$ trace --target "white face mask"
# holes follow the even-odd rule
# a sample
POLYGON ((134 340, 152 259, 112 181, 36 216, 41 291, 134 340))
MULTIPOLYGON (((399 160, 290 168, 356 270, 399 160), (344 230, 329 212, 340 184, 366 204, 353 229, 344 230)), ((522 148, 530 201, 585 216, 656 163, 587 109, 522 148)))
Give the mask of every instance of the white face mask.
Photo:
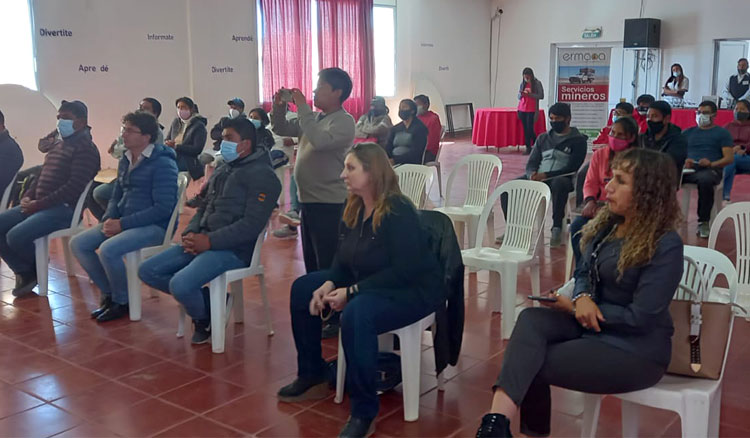
POLYGON ((696 117, 696 122, 698 126, 703 127, 710 126, 711 124, 711 115, 707 114, 697 114, 696 117))
POLYGON ((191 116, 191 114, 190 110, 184 109, 178 109, 177 111, 178 117, 184 121, 188 120, 191 116))
POLYGON ((240 112, 237 110, 233 108, 230 108, 229 113, 229 118, 232 119, 233 119, 239 116, 240 112))

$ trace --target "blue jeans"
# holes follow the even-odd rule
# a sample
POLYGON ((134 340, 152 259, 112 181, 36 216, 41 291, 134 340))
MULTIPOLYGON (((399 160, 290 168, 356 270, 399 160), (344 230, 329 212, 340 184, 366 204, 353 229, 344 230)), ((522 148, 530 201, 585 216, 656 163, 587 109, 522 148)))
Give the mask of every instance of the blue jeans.
POLYGON ((73 211, 71 207, 63 204, 39 211, 29 216, 22 213, 20 205, 0 214, 0 256, 13 271, 18 274, 27 274, 36 272, 34 240, 47 235, 55 231, 70 227, 73 211))
POLYGON ((152 257, 143 262, 139 270, 139 276, 144 283, 163 292, 172 294, 177 301, 182 304, 189 316, 195 320, 210 320, 210 310, 201 290, 203 286, 216 277, 229 270, 242 268, 249 266, 229 250, 212 250, 206 251, 196 256, 184 252, 183 247, 178 245, 152 257))
POLYGON ((92 280, 105 296, 110 296, 114 302, 123 305, 128 303, 128 290, 126 269, 123 258, 127 253, 147 247, 161 245, 164 239, 165 229, 156 225, 151 225, 125 230, 114 236, 107 238, 101 231, 103 225, 100 224, 74 237, 70 242, 71 249, 76 258, 92 280), (96 249, 100 249, 97 256, 96 249))
POLYGON ((730 198, 734 178, 736 174, 750 173, 750 156, 746 155, 734 155, 734 162, 724 168, 723 198, 728 201, 730 198))
MULTIPOLYGON (((345 307, 341 316, 341 336, 347 365, 346 374, 346 382, 351 402, 351 415, 358 418, 369 419, 375 418, 379 409, 379 402, 376 390, 376 383, 378 344, 377 335, 412 324, 436 310, 427 306, 412 306, 394 301, 381 295, 375 290, 366 293, 355 297, 345 307)), ((321 346, 322 319, 318 316, 311 316, 309 312, 309 303, 315 290, 331 277, 328 271, 318 271, 300 277, 292 285, 290 304, 293 334, 298 354, 298 376, 303 379, 318 380, 325 378, 326 364, 322 357, 321 346)))
POLYGON ((298 190, 293 170, 290 176, 290 182, 289 186, 290 194, 290 209, 294 211, 299 213, 300 207, 298 196, 298 190))
POLYGON ((581 236, 581 231, 583 227, 587 224, 590 219, 583 216, 577 216, 573 221, 570 226, 571 242, 575 263, 573 267, 575 269, 579 262, 581 258, 581 250, 580 246, 581 236))

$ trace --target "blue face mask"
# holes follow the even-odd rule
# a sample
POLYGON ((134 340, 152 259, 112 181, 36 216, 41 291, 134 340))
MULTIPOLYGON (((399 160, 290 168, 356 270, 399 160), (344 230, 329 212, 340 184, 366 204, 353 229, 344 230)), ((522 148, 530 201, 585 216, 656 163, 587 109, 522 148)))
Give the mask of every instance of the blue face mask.
POLYGON ((75 131, 73 125, 73 120, 62 119, 58 119, 57 124, 57 129, 63 139, 72 135, 75 131))
POLYGON ((256 129, 256 130, 261 128, 261 124, 262 124, 260 120, 253 119, 249 119, 256 129))
POLYGON ((612 118, 612 122, 613 124, 621 117, 618 115, 613 115, 612 118))
POLYGON ((233 142, 225 140, 223 140, 220 146, 220 152, 226 163, 227 162, 231 162, 237 159, 239 155, 237 151, 238 143, 233 142))

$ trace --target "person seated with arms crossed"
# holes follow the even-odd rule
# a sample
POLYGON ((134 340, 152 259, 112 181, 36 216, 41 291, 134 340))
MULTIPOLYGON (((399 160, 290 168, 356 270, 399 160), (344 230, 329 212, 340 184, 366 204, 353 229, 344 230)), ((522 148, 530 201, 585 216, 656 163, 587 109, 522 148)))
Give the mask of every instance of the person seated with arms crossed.
POLYGON ((422 164, 436 161, 439 150, 442 132, 442 125, 438 114, 430 110, 430 100, 428 96, 421 94, 414 97, 414 101, 417 105, 417 117, 427 128, 428 132, 428 136, 426 148, 424 155, 424 159, 422 164))
POLYGON ((101 223, 75 236, 70 242, 71 250, 87 274, 101 292, 100 307, 91 313, 91 317, 102 323, 126 316, 129 310, 128 283, 126 269, 123 259, 126 254, 143 248, 161 245, 172 214, 176 205, 178 192, 176 155, 174 150, 162 144, 155 143, 159 129, 157 121, 153 115, 143 110, 124 115, 122 134, 126 151, 120 160, 114 189, 101 223))
POLYGON ((373 141, 385 148, 389 137, 390 131, 393 126, 390 116, 388 115, 389 111, 384 98, 379 96, 374 96, 370 104, 370 108, 368 112, 360 117, 355 126, 355 143, 373 141))
POLYGON ((647 131, 639 135, 639 146, 665 153, 671 157, 675 165, 677 177, 679 182, 687 155, 687 142, 682 135, 681 128, 671 123, 670 124, 672 111, 671 106, 665 101, 660 100, 651 104, 647 113, 647 131))
POLYGON ((194 181, 204 176, 204 165, 200 163, 198 157, 201 153, 205 145, 207 133, 206 127, 207 119, 199 114, 198 106, 188 97, 179 97, 175 103, 178 115, 173 121, 166 136, 165 145, 176 150, 177 157, 178 171, 188 171, 194 181))
POLYGON ((197 211, 183 232, 182 243, 144 261, 139 270, 139 276, 147 285, 174 296, 193 320, 194 328, 192 343, 199 344, 207 342, 210 336, 209 290, 203 285, 224 272, 249 266, 258 236, 265 229, 281 190, 279 181, 267 161, 267 151, 254 148, 255 130, 253 124, 245 118, 237 118, 226 122, 222 135, 221 151, 225 164, 217 168, 210 178, 206 201, 197 211))
POLYGON ((210 132, 210 137, 213 141, 213 151, 219 151, 223 139, 222 136, 224 123, 235 118, 247 118, 247 115, 244 113, 245 105, 244 101, 238 97, 236 97, 226 102, 229 108, 226 116, 221 117, 219 121, 213 126, 210 132))
POLYGON ((16 284, 12 294, 16 297, 30 293, 37 284, 34 240, 70 226, 74 210, 81 194, 100 169, 100 156, 97 146, 93 143, 88 123, 88 109, 82 101, 62 101, 57 113, 57 130, 40 141, 40 150, 43 142, 46 153, 41 171, 37 179, 25 193, 19 205, 0 214, 0 256, 16 276, 16 284))
POLYGON ((717 112, 717 105, 711 101, 705 101, 700 104, 696 114, 697 125, 682 132, 687 141, 687 159, 685 163, 685 170, 682 179, 683 183, 697 184, 698 190, 698 224, 697 235, 702 238, 709 238, 711 212, 714 202, 714 189, 722 180, 722 169, 733 162, 734 158, 733 147, 734 141, 730 133, 724 128, 718 126, 714 123, 717 112))
MULTIPOLYGON (((558 102, 551 106, 549 112, 551 130, 538 136, 533 147, 526 165, 526 174, 516 179, 541 181, 550 186, 553 222, 551 233, 550 247, 557 247, 561 245, 562 227, 569 193, 574 190, 574 176, 585 160, 587 152, 587 137, 579 132, 577 128, 570 126, 571 116, 570 106, 566 103, 558 102)), ((507 218, 507 195, 503 195, 500 201, 507 218)))
POLYGON ((611 129, 611 125, 620 117, 629 116, 633 116, 634 110, 635 112, 633 105, 627 102, 619 102, 615 107, 613 111, 611 117, 611 123, 606 126, 602 128, 599 134, 596 139, 591 142, 595 145, 608 145, 608 141, 609 135, 611 129))
POLYGON ((500 374, 493 388, 494 393, 489 413, 483 417, 476 437, 511 437, 510 422, 520 408, 520 433, 529 436, 550 436, 550 385, 587 393, 604 394, 626 393, 651 387, 661 380, 671 360, 671 338, 674 332, 669 306, 683 273, 683 243, 676 229, 680 214, 676 197, 675 170, 671 159, 663 153, 635 147, 615 157, 612 164, 613 177, 606 187, 607 203, 584 229, 583 244, 585 255, 575 271, 575 285, 572 299, 555 293, 553 302, 521 311, 505 352, 500 374))
POLYGON ((279 400, 286 402, 325 398, 329 392, 326 376, 327 365, 321 354, 321 319, 329 308, 341 312, 341 339, 347 363, 346 378, 351 404, 351 415, 339 437, 366 437, 374 431, 374 421, 379 409, 376 387, 378 335, 417 322, 445 304, 446 296, 443 284, 443 269, 436 256, 428 248, 427 233, 421 226, 415 207, 400 191, 397 178, 382 147, 374 143, 359 143, 346 156, 346 166, 340 177, 346 182, 349 194, 339 233, 339 243, 334 262, 330 269, 311 273, 297 279, 292 285, 290 303, 293 333, 298 355, 297 379, 278 391, 279 400))
MULTIPOLYGON (((116 180, 105 184, 99 184, 95 183, 94 189, 92 191, 92 196, 94 203, 87 203, 89 211, 101 222, 108 205, 113 192, 116 180)), ((157 123, 159 128, 156 139, 152 144, 164 144, 163 126, 158 121, 162 108, 160 102, 154 98, 146 97, 141 100, 138 111, 144 111, 150 113, 157 119, 157 123)), ((111 145, 108 152, 111 156, 119 161, 127 150, 124 144, 122 129, 120 133, 111 145)))
POLYGON ((651 104, 657 100, 652 95, 648 94, 643 94, 638 97, 636 101, 636 110, 633 114, 633 117, 637 123, 639 127, 640 132, 642 133, 646 132, 647 128, 647 118, 648 110, 651 104))
MULTIPOLYGON (((24 160, 23 154, 19 146, 6 127, 4 114, 0 110, 0 198, 9 185, 14 183, 14 179, 23 164, 24 160)), ((1 208, 9 207, 6 205, 1 208)))
POLYGON ((402 121, 391 129, 386 148, 386 152, 394 165, 405 164, 422 164, 422 159, 427 142, 428 135, 428 131, 425 125, 416 117, 417 113, 417 105, 412 99, 403 99, 399 105, 399 116, 402 121))
POLYGON ((607 148, 602 148, 595 151, 590 161, 583 188, 584 206, 580 216, 576 217, 570 225, 571 243, 576 265, 577 266, 581 258, 580 232, 586 223, 594 217, 599 209, 605 203, 607 194, 606 186, 612 178, 612 160, 619 154, 630 148, 638 147, 638 127, 633 117, 625 116, 619 118, 612 126, 609 137, 609 144, 607 148))
POLYGON ((747 154, 747 150, 750 145, 750 101, 741 99, 736 102, 734 109, 734 120, 728 123, 725 127, 729 132, 733 139, 734 143, 734 162, 724 167, 724 173, 723 200, 729 202, 735 175, 738 173, 750 173, 750 158, 747 154))

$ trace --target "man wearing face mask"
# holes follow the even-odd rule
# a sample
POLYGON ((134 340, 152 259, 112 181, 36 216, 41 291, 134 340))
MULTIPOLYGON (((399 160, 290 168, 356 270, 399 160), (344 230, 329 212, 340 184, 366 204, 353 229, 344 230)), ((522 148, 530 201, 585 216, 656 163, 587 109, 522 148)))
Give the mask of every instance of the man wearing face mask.
POLYGON ((392 128, 386 147, 386 151, 393 164, 422 164, 422 159, 427 142, 428 135, 428 131, 424 124, 417 117, 417 105, 412 99, 403 99, 399 105, 399 116, 403 121, 392 128))
POLYGON ((247 118, 246 114, 244 113, 245 105, 243 100, 238 97, 235 97, 227 102, 228 108, 228 115, 221 118, 213 127, 210 132, 211 139, 215 141, 213 143, 213 148, 215 151, 219 151, 222 140, 222 134, 224 123, 235 118, 247 118))
POLYGON ((700 104, 696 114, 696 121, 698 126, 687 129, 683 134, 687 141, 687 159, 685 163, 685 173, 682 178, 683 183, 697 184, 698 190, 698 217, 699 223, 697 234, 702 238, 708 238, 710 229, 709 222, 714 200, 714 187, 721 182, 723 168, 734 161, 732 136, 727 130, 714 124, 717 108, 716 104, 711 101, 705 101, 700 104))
POLYGON ((668 154, 674 162, 677 170, 677 182, 678 184, 687 155, 687 143, 679 127, 670 123, 672 111, 670 105, 665 101, 660 100, 651 104, 647 114, 647 121, 648 127, 647 132, 639 135, 639 146, 659 151, 668 154))
POLYGON ((750 73, 748 73, 748 61, 745 57, 738 60, 737 69, 737 74, 730 76, 725 85, 722 94, 722 99, 727 102, 727 108, 734 108, 735 103, 741 100, 750 100, 750 73))
POLYGON ((177 245, 145 261, 139 269, 139 276, 144 282, 154 288, 170 294, 183 305, 194 324, 193 344, 206 343, 210 336, 210 313, 208 288, 202 287, 224 271, 246 267, 250 264, 258 235, 263 231, 276 204, 281 188, 279 181, 267 161, 267 151, 255 148, 256 132, 252 123, 245 118, 236 118, 227 121, 223 129, 220 150, 225 164, 218 167, 209 179, 205 200, 183 232, 181 245, 177 245))
POLYGON ((426 149, 423 162, 425 163, 434 162, 438 154, 442 131, 442 125, 438 114, 430 110, 430 100, 428 96, 422 94, 414 97, 414 100, 417 105, 417 118, 427 127, 428 135, 426 149))
POLYGON ((734 120, 728 123, 724 128, 728 130, 734 141, 734 162, 724 168, 723 200, 729 202, 734 178, 737 173, 745 174, 750 173, 750 158, 747 154, 748 147, 750 147, 750 101, 746 100, 740 100, 736 102, 734 112, 734 120))
POLYGON ((385 103, 385 98, 378 96, 374 96, 371 102, 369 112, 361 116, 355 126, 355 143, 366 141, 372 139, 385 149, 390 132, 393 125, 390 117, 388 114, 389 111, 385 103))
MULTIPOLYGON (((551 232, 550 247, 560 246, 564 216, 569 193, 574 190, 574 175, 582 165, 587 153, 587 137, 579 132, 576 127, 570 127, 571 111, 569 104, 557 102, 549 108, 549 119, 551 127, 549 131, 538 136, 535 142, 526 165, 526 174, 516 179, 540 181, 548 185, 551 190, 552 199, 553 223, 551 232)), ((507 217, 507 196, 501 196, 501 205, 507 217)))
POLYGON ((651 104, 655 102, 656 99, 652 95, 648 94, 644 94, 639 96, 636 100, 636 105, 635 110, 636 110, 633 114, 634 119, 637 123, 639 127, 640 132, 642 133, 646 132, 647 128, 647 116, 648 110, 651 104))
POLYGON ((40 174, 29 190, 25 193, 20 205, 0 214, 0 256, 16 275, 16 285, 13 291, 13 296, 20 296, 31 292, 37 284, 36 274, 34 240, 53 232, 70 226, 74 208, 84 188, 94 177, 100 169, 100 154, 92 139, 87 121, 88 112, 85 104, 79 101, 63 101, 58 111, 57 131, 45 137, 49 145, 40 174))

